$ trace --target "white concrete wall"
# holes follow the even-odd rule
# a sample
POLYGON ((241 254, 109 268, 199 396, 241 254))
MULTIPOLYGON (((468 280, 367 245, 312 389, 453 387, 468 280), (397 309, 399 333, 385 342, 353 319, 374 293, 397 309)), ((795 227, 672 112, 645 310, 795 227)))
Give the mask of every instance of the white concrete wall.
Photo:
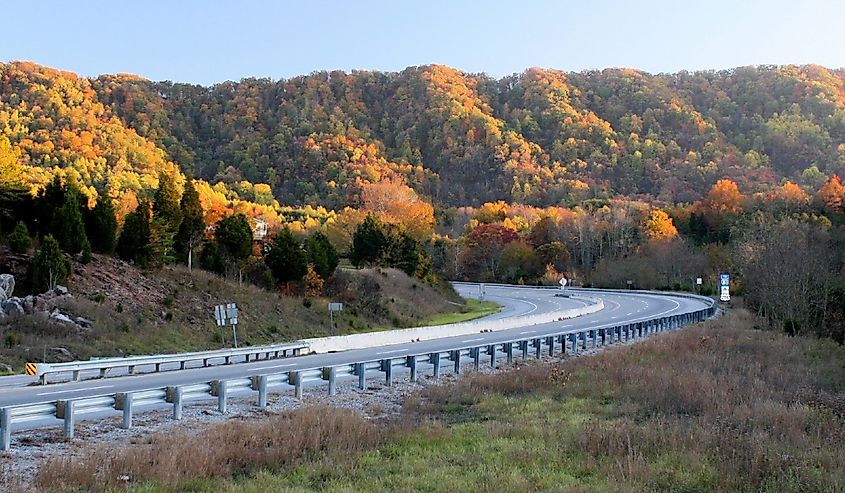
POLYGON ((521 316, 492 320, 478 320, 446 325, 421 327, 330 337, 306 339, 302 342, 310 343, 310 351, 317 353, 322 353, 354 349, 359 349, 455 336, 468 335, 477 333, 503 330, 564 320, 596 312, 605 308, 601 299, 583 296, 572 296, 572 298, 587 302, 587 306, 533 315, 521 316))

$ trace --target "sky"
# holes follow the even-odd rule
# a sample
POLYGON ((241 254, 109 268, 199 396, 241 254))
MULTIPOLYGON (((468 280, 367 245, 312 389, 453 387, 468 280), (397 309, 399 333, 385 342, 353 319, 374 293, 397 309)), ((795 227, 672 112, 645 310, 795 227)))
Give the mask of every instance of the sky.
POLYGON ((133 73, 150 79, 207 84, 250 77, 286 78, 319 70, 354 69, 397 71, 409 66, 436 63, 501 77, 535 66, 572 71, 628 66, 653 73, 730 68, 743 65, 816 63, 833 69, 845 66, 841 20, 845 18, 845 3, 837 0, 629 1, 618 0, 552 1, 527 0, 497 1, 387 1, 365 0, 288 2, 187 0, 101 1, 6 0, 2 3, 3 29, 0 33, 0 61, 27 60, 89 76, 117 72, 133 73))

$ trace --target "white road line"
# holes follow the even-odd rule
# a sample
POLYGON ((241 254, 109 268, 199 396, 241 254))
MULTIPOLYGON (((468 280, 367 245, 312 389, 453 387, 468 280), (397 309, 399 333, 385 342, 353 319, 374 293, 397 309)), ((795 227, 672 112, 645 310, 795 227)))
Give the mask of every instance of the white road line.
POLYGON ((35 394, 39 396, 62 394, 67 393, 84 392, 88 391, 108 388, 112 388, 112 385, 105 385, 101 386, 98 386, 75 389, 55 391, 39 393, 35 394))
POLYGON ((408 351, 408 349, 401 349, 397 350, 387 351, 382 352, 378 352, 376 353, 377 355, 388 354, 399 353, 408 351))
POLYGON ((518 333, 521 335, 523 335, 532 333, 536 333, 536 330, 530 330, 528 331, 524 331, 518 333))
POLYGON ((276 365, 272 366, 268 366, 256 368, 252 368, 253 370, 257 370, 258 371, 272 369, 286 367, 294 366, 297 364, 293 363, 289 363, 289 364, 276 365))
POLYGON ((474 342, 486 340, 483 338, 474 338, 476 339, 463 340, 462 343, 465 343, 474 342))

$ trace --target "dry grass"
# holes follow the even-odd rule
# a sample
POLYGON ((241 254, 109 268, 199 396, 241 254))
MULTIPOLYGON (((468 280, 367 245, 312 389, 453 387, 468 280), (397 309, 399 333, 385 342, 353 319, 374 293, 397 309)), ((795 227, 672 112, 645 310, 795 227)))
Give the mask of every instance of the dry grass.
POLYGON ((143 482, 153 481, 168 491, 182 489, 195 479, 230 478, 258 469, 285 470, 305 461, 318 459, 326 451, 353 456, 371 447, 383 437, 377 428, 352 411, 330 408, 306 408, 256 421, 232 421, 213 426, 196 435, 183 434, 156 434, 148 443, 125 446, 102 447, 93 449, 81 459, 52 458, 40 467, 33 485, 38 491, 105 491, 122 488, 143 482))
POLYGON ((675 490, 680 480, 655 467, 656 462, 669 461, 680 476, 719 491, 844 491, 845 483, 845 350, 831 341, 808 338, 790 338, 779 333, 752 329, 756 319, 743 312, 629 347, 607 351, 592 357, 566 361, 555 365, 530 364, 506 374, 473 376, 449 386, 426 388, 423 399, 412 401, 414 411, 454 416, 456 406, 465 406, 462 416, 472 420, 474 405, 495 394, 517 398, 550 394, 555 400, 584 399, 594 405, 595 415, 568 440, 552 435, 547 445, 562 454, 586 453, 590 461, 607 466, 608 478, 620 486, 635 484, 646 489, 675 490))

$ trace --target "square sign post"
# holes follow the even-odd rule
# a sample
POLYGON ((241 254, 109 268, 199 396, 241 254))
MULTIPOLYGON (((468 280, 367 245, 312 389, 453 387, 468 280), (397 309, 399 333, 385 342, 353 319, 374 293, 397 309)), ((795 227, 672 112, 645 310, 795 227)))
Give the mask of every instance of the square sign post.
POLYGON ((343 309, 343 303, 329 303, 328 308, 330 315, 330 333, 334 335, 335 327, 333 317, 333 312, 341 312, 343 309))
POLYGON ((721 302, 730 302, 730 293, 729 289, 730 283, 730 278, 729 274, 720 274, 720 298, 719 298, 721 302))
MULTIPOLYGON (((238 323, 238 309, 235 303, 228 303, 228 304, 215 305, 215 318, 218 326, 221 327, 221 336, 223 335, 222 328, 231 324, 233 332, 234 348, 238 347, 236 327, 238 323)), ((225 339, 224 341, 223 340, 225 346, 225 339)))

